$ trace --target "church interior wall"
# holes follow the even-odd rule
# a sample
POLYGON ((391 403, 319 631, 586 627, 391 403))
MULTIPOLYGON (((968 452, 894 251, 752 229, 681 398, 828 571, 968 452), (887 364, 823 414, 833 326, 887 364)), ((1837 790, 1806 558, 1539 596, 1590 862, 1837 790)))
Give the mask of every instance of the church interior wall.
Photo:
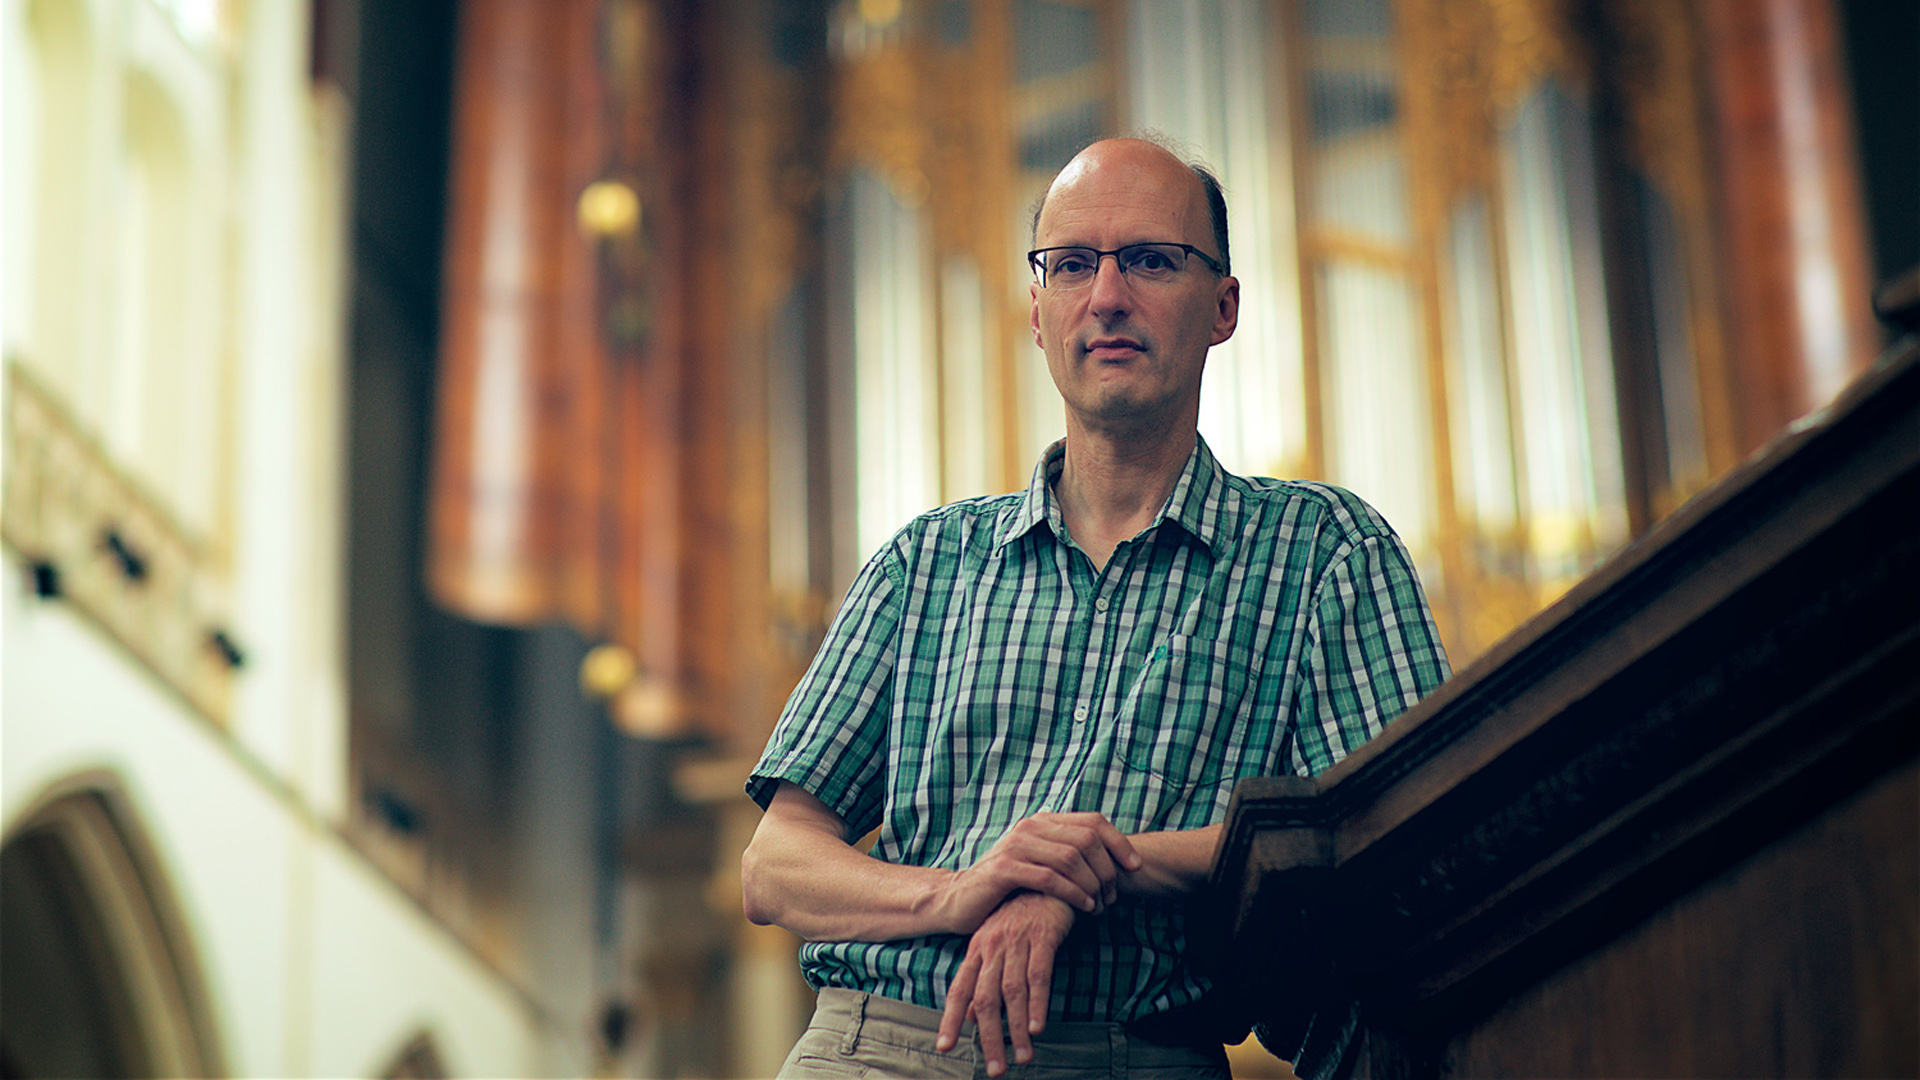
POLYGON ((309 70, 309 4, 138 0, 6 0, 0 11, 6 56, 4 353, 0 413, 45 400, 59 437, 9 423, 0 670, 0 827, 11 841, 52 796, 105 777, 119 793, 177 907, 181 945, 207 991, 200 1006, 224 1073, 246 1076, 582 1073, 589 1032, 559 1029, 523 983, 487 961, 374 862, 343 826, 349 811, 342 634, 346 175, 352 102, 309 70), (217 628, 229 654, 214 662, 209 633, 217 628))

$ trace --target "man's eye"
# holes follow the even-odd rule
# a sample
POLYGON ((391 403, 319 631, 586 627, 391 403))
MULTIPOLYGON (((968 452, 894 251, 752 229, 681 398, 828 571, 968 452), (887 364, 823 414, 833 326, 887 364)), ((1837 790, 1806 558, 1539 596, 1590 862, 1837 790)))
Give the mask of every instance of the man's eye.
POLYGON ((1155 249, 1135 250, 1129 254, 1128 265, 1130 270, 1154 273, 1165 272, 1173 269, 1173 262, 1166 253, 1155 249))
POLYGON ((1056 262, 1053 269, 1054 273, 1066 275, 1075 275, 1085 272, 1089 265, 1089 260, 1078 254, 1062 255, 1056 262))

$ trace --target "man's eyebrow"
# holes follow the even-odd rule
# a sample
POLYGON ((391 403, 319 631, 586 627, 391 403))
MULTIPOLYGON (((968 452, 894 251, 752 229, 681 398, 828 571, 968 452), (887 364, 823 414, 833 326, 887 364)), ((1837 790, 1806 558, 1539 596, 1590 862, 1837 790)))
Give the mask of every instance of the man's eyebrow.
POLYGON ((1124 241, 1111 248, 1101 249, 1095 243, 1080 241, 1065 241, 1037 244, 1034 250, 1045 250, 1057 248, 1079 248, 1090 250, 1116 251, 1124 248, 1148 244, 1178 244, 1183 243, 1158 234, 1136 239, 1124 241))

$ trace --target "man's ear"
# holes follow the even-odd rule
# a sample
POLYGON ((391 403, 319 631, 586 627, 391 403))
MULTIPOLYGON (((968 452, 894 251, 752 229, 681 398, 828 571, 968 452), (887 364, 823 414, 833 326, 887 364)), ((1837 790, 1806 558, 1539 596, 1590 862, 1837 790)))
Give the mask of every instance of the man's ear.
POLYGON ((1239 284, 1236 277, 1227 276, 1218 284, 1216 318, 1210 344, 1217 345, 1229 339, 1237 327, 1240 292, 1239 284))
POLYGON ((1030 330, 1035 344, 1044 350, 1040 330, 1040 286, 1036 283, 1030 283, 1029 287, 1031 304, 1030 309, 1030 330))

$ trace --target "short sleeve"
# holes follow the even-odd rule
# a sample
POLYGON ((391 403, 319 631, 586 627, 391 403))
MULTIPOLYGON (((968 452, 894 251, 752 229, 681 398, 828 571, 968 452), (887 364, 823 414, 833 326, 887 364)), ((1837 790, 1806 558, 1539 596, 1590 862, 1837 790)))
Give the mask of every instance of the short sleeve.
POLYGON ((888 546, 870 560, 853 582, 810 666, 788 700, 766 748, 747 782, 746 793, 764 808, 770 803, 779 781, 788 781, 808 791, 843 819, 853 833, 864 833, 877 825, 883 801, 884 764, 892 698, 901 594, 895 550, 888 546))
POLYGON ((1408 553, 1396 536, 1389 532, 1361 537, 1324 570, 1314 590, 1302 676, 1297 684, 1294 705, 1294 769, 1302 775, 1317 775, 1378 734, 1385 725, 1446 680, 1450 668, 1408 553))

